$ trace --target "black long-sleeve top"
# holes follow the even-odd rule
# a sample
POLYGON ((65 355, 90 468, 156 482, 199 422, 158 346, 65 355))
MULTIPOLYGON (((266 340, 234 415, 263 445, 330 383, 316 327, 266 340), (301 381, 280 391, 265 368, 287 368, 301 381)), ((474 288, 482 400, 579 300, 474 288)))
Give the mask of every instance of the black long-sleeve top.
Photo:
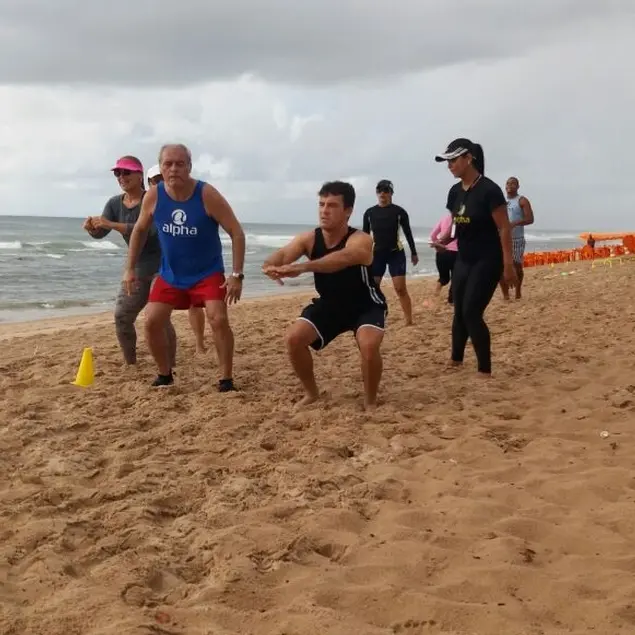
POLYGON ((410 225, 408 213, 400 206, 391 203, 384 207, 376 205, 366 210, 363 217, 363 231, 372 234, 374 242, 374 251, 387 251, 402 250, 403 246, 399 237, 399 229, 401 228, 407 241, 412 255, 417 255, 416 248, 410 225))

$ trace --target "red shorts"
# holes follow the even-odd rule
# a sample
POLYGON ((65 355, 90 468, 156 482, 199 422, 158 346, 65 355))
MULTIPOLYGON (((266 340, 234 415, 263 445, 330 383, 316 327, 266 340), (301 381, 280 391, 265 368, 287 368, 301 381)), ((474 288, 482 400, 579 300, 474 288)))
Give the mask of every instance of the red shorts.
POLYGON ((166 282, 158 275, 152 286, 149 296, 149 302, 161 303, 170 305, 179 310, 189 309, 191 307, 203 307, 207 301, 225 301, 226 289, 222 286, 225 282, 225 276, 221 273, 215 273, 200 281, 188 289, 182 289, 173 287, 166 282))

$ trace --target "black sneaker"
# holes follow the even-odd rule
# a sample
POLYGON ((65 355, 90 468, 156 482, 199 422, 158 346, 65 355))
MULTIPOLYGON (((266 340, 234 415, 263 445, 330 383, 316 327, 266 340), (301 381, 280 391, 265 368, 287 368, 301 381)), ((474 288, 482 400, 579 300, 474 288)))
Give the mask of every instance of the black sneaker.
POLYGON ((167 375, 158 374, 156 379, 151 383, 152 387, 165 387, 170 386, 174 384, 174 377, 172 371, 167 375))
POLYGON ((219 392, 228 392, 237 390, 233 382, 233 378, 220 379, 218 383, 218 388, 219 392))

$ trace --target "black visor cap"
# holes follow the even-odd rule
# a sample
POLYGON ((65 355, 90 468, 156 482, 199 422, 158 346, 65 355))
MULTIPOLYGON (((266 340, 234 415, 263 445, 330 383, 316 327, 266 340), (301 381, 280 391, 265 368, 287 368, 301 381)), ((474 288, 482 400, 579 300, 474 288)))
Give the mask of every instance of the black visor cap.
POLYGON ((381 180, 377 183, 376 190, 377 193, 383 192, 388 193, 394 193, 394 187, 391 181, 385 179, 381 180))

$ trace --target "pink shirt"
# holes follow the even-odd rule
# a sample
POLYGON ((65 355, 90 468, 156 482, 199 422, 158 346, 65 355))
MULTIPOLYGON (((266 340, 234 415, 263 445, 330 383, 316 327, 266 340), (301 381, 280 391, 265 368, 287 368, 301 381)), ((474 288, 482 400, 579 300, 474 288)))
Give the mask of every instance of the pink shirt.
MULTIPOLYGON (((452 215, 448 213, 442 217, 431 232, 430 237, 431 242, 437 242, 440 237, 449 236, 450 234, 452 223, 452 215)), ((453 251, 458 251, 457 241, 456 238, 446 245, 446 249, 453 251)))

